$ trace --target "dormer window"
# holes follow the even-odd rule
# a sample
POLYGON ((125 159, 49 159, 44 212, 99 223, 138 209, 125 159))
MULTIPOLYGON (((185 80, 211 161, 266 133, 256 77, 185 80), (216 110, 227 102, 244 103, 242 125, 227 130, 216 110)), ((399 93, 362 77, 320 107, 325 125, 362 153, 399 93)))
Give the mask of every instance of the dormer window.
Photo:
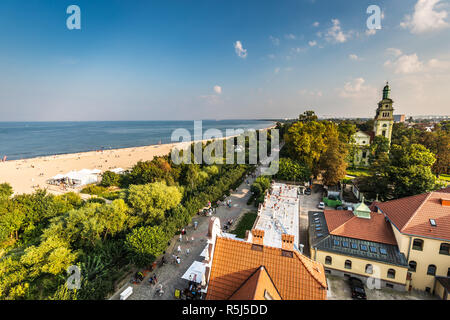
POLYGON ((429 219, 431 226, 436 227, 437 225, 435 220, 433 219, 429 219))

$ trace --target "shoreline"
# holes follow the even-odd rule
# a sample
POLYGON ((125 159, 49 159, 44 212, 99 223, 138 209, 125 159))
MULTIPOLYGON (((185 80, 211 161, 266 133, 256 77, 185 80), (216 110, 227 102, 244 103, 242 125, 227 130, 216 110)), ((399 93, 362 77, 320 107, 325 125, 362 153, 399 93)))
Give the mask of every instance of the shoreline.
MULTIPOLYGON (((155 157, 168 155, 173 148, 183 149, 195 142, 204 142, 212 140, 227 139, 234 136, 228 136, 215 139, 206 139, 184 142, 177 142, 162 144, 123 148, 95 150, 75 153, 65 153, 38 157, 13 160, 8 160, 5 162, 0 162, 0 183, 8 182, 13 188, 14 195, 26 193, 33 193, 37 188, 46 189, 49 193, 60 194, 72 191, 77 191, 76 189, 62 190, 55 186, 51 186, 45 182, 57 174, 65 174, 72 170, 91 169, 100 169, 102 172, 116 168, 121 168, 127 170, 134 166, 138 161, 150 161, 155 157)), ((275 127, 275 124, 269 127, 257 130, 269 130, 275 127)))

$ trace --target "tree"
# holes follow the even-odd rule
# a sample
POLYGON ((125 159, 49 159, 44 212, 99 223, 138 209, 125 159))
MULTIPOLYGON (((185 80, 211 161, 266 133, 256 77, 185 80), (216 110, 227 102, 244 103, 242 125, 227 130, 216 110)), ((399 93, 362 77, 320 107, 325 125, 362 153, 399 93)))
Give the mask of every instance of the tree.
POLYGON ((275 177, 282 180, 291 181, 298 181, 296 182, 308 181, 311 176, 311 172, 309 168, 298 162, 289 158, 280 158, 279 163, 279 169, 275 177))
POLYGON ((431 191, 437 187, 436 182, 436 178, 432 172, 431 167, 435 161, 434 155, 426 148, 422 145, 418 144, 402 145, 392 145, 388 158, 386 156, 380 157, 371 165, 371 176, 362 179, 362 192, 366 193, 369 197, 374 198, 378 195, 381 200, 395 199, 414 195, 431 191))
POLYGON ((344 121, 340 123, 339 123, 338 127, 339 137, 340 140, 345 143, 351 143, 355 142, 353 137, 356 132, 356 125, 352 123, 349 121, 344 121))
POLYGON ((115 173, 111 171, 105 171, 102 175, 102 179, 100 185, 104 187, 117 186, 119 185, 120 181, 120 175, 115 173))
POLYGON ((17 241, 19 239, 18 232, 22 226, 24 222, 25 218, 25 214, 21 211, 16 208, 12 209, 14 210, 8 210, 4 213, 0 215, 0 228, 2 229, 9 234, 9 235, 12 240, 14 236, 17 241))
POLYGON ((53 236, 46 239, 38 246, 31 246, 25 249, 24 255, 21 257, 20 262, 29 270, 31 277, 36 277, 44 273, 49 273, 55 275, 65 272, 68 267, 73 264, 78 255, 76 252, 72 252, 68 242, 56 236, 53 236))
POLYGON ((305 113, 299 115, 299 120, 300 122, 304 122, 317 121, 318 119, 318 118, 314 111, 310 110, 308 110, 304 112, 305 113))
POLYGON ((110 204, 98 207, 98 218, 103 222, 104 228, 104 238, 105 240, 108 234, 113 235, 125 229, 128 218, 128 212, 129 208, 125 203, 123 199, 117 199, 110 204))
POLYGON ((324 171, 322 175, 324 180, 324 185, 335 185, 346 176, 346 172, 347 164, 346 159, 348 150, 346 146, 343 142, 339 140, 337 136, 331 136, 327 141, 327 149, 323 154, 320 159, 320 168, 324 171))
POLYGON ((147 266, 155 260, 155 258, 163 253, 167 245, 168 238, 163 229, 159 226, 146 226, 133 229, 126 237, 125 243, 130 251, 132 259, 136 265, 142 267, 147 266))
POLYGON ((390 148, 390 144, 389 139, 383 136, 375 136, 370 146, 369 161, 370 164, 372 165, 376 162, 382 161, 388 157, 388 153, 390 148))
POLYGON ((128 200, 131 205, 136 211, 136 212, 142 216, 147 223, 152 223, 160 221, 164 218, 164 212, 177 206, 181 202, 182 194, 178 188, 174 186, 168 186, 163 182, 156 182, 151 184, 141 185, 134 185, 130 186, 129 191, 128 200))
POLYGON ((0 201, 5 200, 11 197, 13 193, 13 189, 9 183, 4 183, 0 184, 0 201))

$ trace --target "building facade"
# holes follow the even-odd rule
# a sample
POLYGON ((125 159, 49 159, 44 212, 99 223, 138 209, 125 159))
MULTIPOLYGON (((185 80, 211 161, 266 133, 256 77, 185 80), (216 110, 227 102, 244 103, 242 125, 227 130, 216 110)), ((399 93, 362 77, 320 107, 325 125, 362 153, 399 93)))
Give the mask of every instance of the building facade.
POLYGON ((372 212, 363 202, 356 206, 354 211, 338 210, 326 210, 322 212, 309 212, 309 238, 311 258, 323 264, 327 274, 344 277, 355 277, 365 281, 368 287, 377 288, 390 288, 403 291, 408 288, 409 283, 407 259, 397 246, 395 237, 388 223, 382 214, 372 212))
POLYGON ((411 279, 409 289, 416 289, 436 294, 439 286, 437 279, 450 277, 450 187, 440 190, 380 203, 375 201, 371 209, 383 214, 390 223, 400 251, 406 256, 408 263, 408 272, 411 279))
POLYGON ((375 136, 385 136, 391 143, 391 140, 394 122, 394 110, 393 105, 394 101, 390 97, 391 90, 388 82, 383 89, 382 101, 379 102, 374 119, 374 123, 373 130, 369 132, 358 131, 353 135, 355 148, 353 163, 356 166, 369 166, 368 158, 370 146, 375 136))

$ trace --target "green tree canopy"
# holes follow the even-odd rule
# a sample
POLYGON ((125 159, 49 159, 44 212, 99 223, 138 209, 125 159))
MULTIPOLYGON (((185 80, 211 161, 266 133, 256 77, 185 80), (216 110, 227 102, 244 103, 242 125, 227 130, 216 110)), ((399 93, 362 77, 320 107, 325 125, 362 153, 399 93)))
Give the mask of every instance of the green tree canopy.
POLYGON ((163 182, 157 182, 144 185, 132 185, 129 189, 128 201, 138 214, 142 216, 147 223, 151 223, 161 221, 164 217, 165 212, 177 206, 181 202, 182 194, 178 188, 174 186, 168 186, 163 182))
POLYGON ((131 253, 132 260, 139 266, 147 266, 155 260, 155 258, 162 254, 167 245, 168 237, 161 226, 144 226, 142 227, 133 229, 126 237, 126 244, 131 253))

